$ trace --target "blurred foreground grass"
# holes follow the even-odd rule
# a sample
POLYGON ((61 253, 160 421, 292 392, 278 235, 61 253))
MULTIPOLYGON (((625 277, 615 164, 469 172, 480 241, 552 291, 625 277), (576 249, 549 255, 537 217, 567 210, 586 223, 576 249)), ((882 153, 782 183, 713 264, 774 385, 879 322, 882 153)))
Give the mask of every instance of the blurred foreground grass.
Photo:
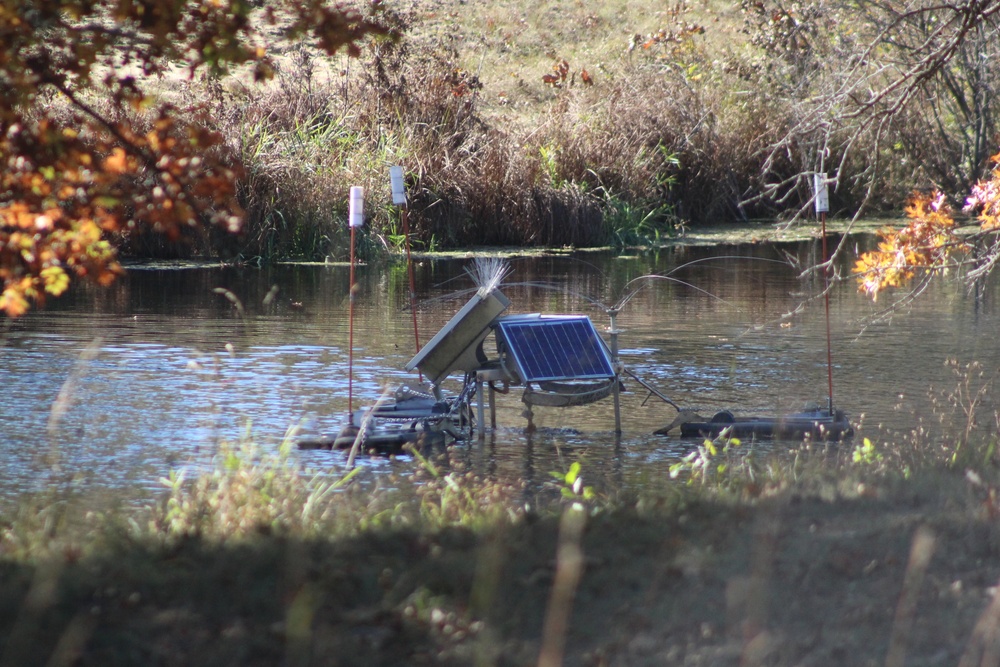
POLYGON ((465 473, 447 454, 413 460, 414 493, 369 483, 364 473, 307 472, 286 447, 270 455, 249 444, 221 447, 214 469, 188 481, 173 475, 163 498, 150 506, 97 511, 64 499, 25 499, 0 518, 0 665, 375 665, 888 664, 909 654, 908 664, 978 664, 981 651, 1000 649, 1000 628, 990 608, 1000 570, 998 480, 992 456, 966 445, 961 465, 898 466, 890 447, 867 441, 829 450, 805 445, 792 459, 755 461, 737 447, 701 451, 708 461, 681 472, 680 480, 609 498, 584 485, 585 468, 556 471, 549 486, 534 490, 465 473))

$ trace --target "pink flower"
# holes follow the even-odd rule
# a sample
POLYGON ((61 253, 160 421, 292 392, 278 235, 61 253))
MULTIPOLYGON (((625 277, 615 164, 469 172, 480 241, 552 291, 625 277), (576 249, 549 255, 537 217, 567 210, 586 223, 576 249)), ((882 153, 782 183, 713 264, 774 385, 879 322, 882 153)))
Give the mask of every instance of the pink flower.
POLYGON ((944 193, 939 191, 936 196, 931 202, 930 206, 933 211, 938 212, 946 205, 946 199, 944 193))

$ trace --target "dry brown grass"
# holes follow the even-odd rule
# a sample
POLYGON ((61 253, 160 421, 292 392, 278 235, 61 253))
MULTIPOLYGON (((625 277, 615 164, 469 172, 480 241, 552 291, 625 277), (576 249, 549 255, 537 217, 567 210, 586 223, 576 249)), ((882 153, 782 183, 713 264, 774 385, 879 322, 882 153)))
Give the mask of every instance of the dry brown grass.
MULTIPOLYGON (((344 222, 349 186, 366 187, 368 223, 363 240, 366 253, 399 243, 398 213, 389 205, 387 167, 397 163, 407 167, 411 225, 417 247, 458 247, 474 245, 592 245, 654 241, 683 225, 777 216, 798 202, 757 199, 764 159, 794 123, 796 110, 766 84, 775 78, 748 41, 739 6, 712 0, 665 5, 649 1, 604 4, 498 2, 476 11, 454 0, 392 4, 387 18, 405 30, 402 42, 371 44, 359 60, 322 57, 304 47, 274 46, 279 76, 264 90, 229 81, 219 96, 219 119, 246 162, 248 176, 242 189, 250 220, 239 251, 248 256, 346 257, 344 222)), ((878 207, 897 206, 912 186, 913 170, 887 169, 880 177, 878 207)), ((771 168, 770 179, 800 174, 805 154, 792 145, 771 168)), ((856 210, 865 192, 847 182, 834 203, 843 210, 856 210)), ((856 163, 853 174, 868 175, 871 164, 856 163)))

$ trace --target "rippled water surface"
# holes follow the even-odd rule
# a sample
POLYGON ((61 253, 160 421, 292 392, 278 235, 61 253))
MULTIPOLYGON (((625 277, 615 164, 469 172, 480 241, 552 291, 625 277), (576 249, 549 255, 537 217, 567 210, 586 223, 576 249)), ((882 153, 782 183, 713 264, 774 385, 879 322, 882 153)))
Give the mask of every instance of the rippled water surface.
MULTIPOLYGON (((237 440, 247 433, 264 447, 276 447, 290 426, 318 436, 336 433, 348 412, 348 267, 291 265, 266 268, 133 268, 111 289, 83 287, 8 326, 0 337, 0 452, 3 458, 3 495, 8 497, 56 483, 80 487, 152 489, 169 470, 208 461, 220 440, 237 440)), ((677 403, 710 414, 725 407, 740 415, 771 415, 827 402, 826 331, 820 281, 802 278, 789 261, 816 261, 817 243, 778 246, 683 248, 626 256, 596 253, 515 259, 504 292, 513 302, 509 312, 588 313, 602 331, 609 320, 593 303, 613 304, 631 279, 650 273, 668 274, 678 281, 653 280, 626 305, 618 319, 623 362, 677 403)), ((992 372, 1000 358, 995 284, 986 285, 978 298, 956 281, 941 280, 889 323, 871 323, 879 308, 857 292, 853 280, 834 286, 830 301, 835 402, 860 424, 859 434, 883 437, 911 428, 917 415, 929 415, 928 392, 956 385, 945 359, 979 360, 992 372)), ((623 399, 623 434, 616 442, 611 400, 570 410, 536 410, 537 433, 527 434, 517 391, 500 399, 498 429, 480 443, 459 444, 456 454, 484 473, 501 477, 539 479, 577 459, 617 483, 640 484, 661 474, 691 443, 651 434, 674 418, 674 410, 631 382, 623 399)), ((415 377, 402 370, 415 348, 404 265, 360 266, 354 311, 353 396, 355 404, 374 401, 384 388, 415 377)), ((467 259, 425 259, 417 265, 418 329, 424 342, 468 299, 467 259)), ((343 465, 340 452, 302 452, 311 466, 343 465)), ((387 470, 402 463, 375 459, 365 465, 387 470)))

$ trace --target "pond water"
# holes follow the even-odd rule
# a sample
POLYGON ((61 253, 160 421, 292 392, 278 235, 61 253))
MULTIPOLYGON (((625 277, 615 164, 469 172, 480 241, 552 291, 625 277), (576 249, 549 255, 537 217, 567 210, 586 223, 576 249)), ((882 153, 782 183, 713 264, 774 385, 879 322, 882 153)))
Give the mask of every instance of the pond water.
MULTIPOLYGON (((280 265, 261 269, 218 266, 191 268, 151 265, 133 267, 109 290, 80 285, 47 307, 8 324, 0 336, 0 452, 3 474, 1 498, 58 485, 148 494, 170 470, 209 462, 219 442, 248 436, 264 447, 275 448, 291 426, 318 437, 337 433, 348 410, 348 266, 280 265)), ((603 330, 609 320, 591 301, 613 304, 627 282, 643 274, 670 274, 675 281, 653 280, 622 309, 618 319, 623 362, 675 402, 708 415, 721 408, 746 416, 773 415, 827 402, 827 347, 821 279, 801 278, 795 262, 810 264, 819 256, 817 241, 776 246, 682 247, 637 254, 585 253, 513 258, 504 292, 513 303, 508 312, 585 313, 603 330)), ((931 414, 928 392, 953 389, 957 380, 945 360, 980 361, 993 373, 1000 360, 995 280, 974 296, 959 280, 938 281, 890 322, 872 322, 881 307, 858 293, 853 279, 833 286, 830 303, 835 403, 857 423, 858 437, 888 438, 912 428, 917 417, 931 414)), ((637 484, 666 474, 667 467, 691 447, 691 442, 651 434, 675 418, 675 411, 632 382, 622 398, 623 434, 615 438, 612 401, 566 410, 536 408, 537 432, 527 433, 517 390, 499 400, 498 426, 483 442, 459 443, 453 451, 485 475, 541 481, 579 458, 596 477, 637 484)), ((375 401, 385 388, 415 377, 402 370, 415 348, 404 264, 358 266, 354 315, 353 394, 355 406, 375 401)), ((468 299, 467 259, 422 259, 416 265, 419 334, 425 343, 468 299)), ((305 451, 299 454, 313 468, 338 468, 347 460, 343 452, 305 451)), ((413 464, 385 459, 364 459, 375 474, 413 464)), ((840 271, 846 274, 853 259, 853 241, 840 271)))

